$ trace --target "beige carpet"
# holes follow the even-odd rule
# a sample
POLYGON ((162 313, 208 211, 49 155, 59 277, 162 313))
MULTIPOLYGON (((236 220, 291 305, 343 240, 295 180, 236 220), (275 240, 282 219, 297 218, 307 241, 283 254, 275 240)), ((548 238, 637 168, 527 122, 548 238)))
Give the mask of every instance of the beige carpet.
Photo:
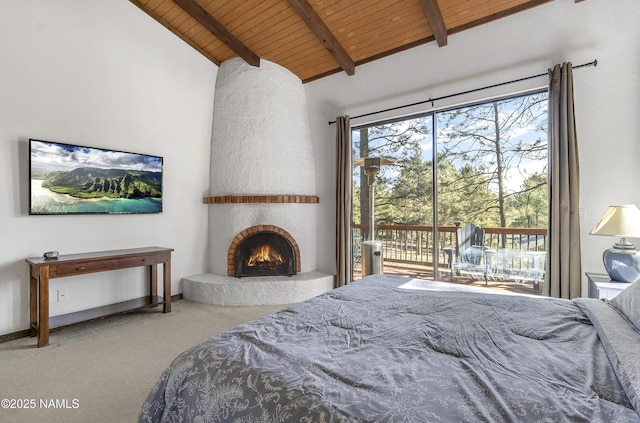
POLYGON ((34 409, 12 409, 0 408, 0 423, 45 422, 83 423, 90 422, 135 422, 141 405, 161 373, 179 353, 219 332, 245 322, 280 310, 286 306, 233 307, 213 306, 179 300, 172 303, 172 313, 164 314, 157 308, 70 327, 51 333, 49 346, 37 349, 35 338, 22 338, 0 344, 0 399, 16 400, 13 405, 35 405, 34 409))

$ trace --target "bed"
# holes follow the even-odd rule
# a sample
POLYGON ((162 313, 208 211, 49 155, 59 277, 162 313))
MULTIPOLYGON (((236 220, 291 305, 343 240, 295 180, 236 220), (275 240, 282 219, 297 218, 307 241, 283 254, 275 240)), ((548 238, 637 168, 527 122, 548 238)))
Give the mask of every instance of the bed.
POLYGON ((376 274, 265 317, 239 326, 219 334, 179 355, 162 375, 141 407, 139 422, 320 423, 369 422, 640 422, 640 320, 640 284, 629 287, 612 302, 589 299, 562 300, 523 295, 508 295, 485 289, 376 274))

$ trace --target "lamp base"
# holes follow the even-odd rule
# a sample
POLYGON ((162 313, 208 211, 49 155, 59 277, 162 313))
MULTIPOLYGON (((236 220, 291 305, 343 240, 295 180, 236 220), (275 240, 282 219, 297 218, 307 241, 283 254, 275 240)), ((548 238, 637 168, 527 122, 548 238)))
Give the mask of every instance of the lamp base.
POLYGON ((608 274, 612 281, 631 283, 640 280, 640 256, 635 248, 630 249, 628 248, 620 249, 615 247, 608 249, 603 252, 603 258, 604 266, 608 274))

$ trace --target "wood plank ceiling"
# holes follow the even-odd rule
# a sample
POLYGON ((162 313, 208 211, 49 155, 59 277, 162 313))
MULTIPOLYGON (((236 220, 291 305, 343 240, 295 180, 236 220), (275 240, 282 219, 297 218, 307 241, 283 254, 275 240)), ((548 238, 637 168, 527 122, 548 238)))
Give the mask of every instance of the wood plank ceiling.
POLYGON ((357 66, 418 45, 434 41, 441 47, 447 46, 449 35, 549 2, 554 0, 129 0, 146 13, 200 52, 217 65, 233 57, 241 57, 251 65, 258 66, 262 58, 285 67, 305 82, 343 71, 350 75, 354 74, 357 66))

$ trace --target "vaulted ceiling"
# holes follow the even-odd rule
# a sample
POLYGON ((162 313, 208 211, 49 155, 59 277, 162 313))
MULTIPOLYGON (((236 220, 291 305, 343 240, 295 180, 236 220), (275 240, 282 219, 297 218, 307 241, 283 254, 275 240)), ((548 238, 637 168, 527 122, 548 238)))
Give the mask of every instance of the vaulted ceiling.
POLYGON ((450 35, 554 0, 129 0, 217 65, 230 58, 241 57, 250 64, 258 67, 261 58, 278 64, 288 69, 305 82, 343 71, 352 76, 356 72, 357 66, 424 43, 435 42, 444 49, 450 35))

